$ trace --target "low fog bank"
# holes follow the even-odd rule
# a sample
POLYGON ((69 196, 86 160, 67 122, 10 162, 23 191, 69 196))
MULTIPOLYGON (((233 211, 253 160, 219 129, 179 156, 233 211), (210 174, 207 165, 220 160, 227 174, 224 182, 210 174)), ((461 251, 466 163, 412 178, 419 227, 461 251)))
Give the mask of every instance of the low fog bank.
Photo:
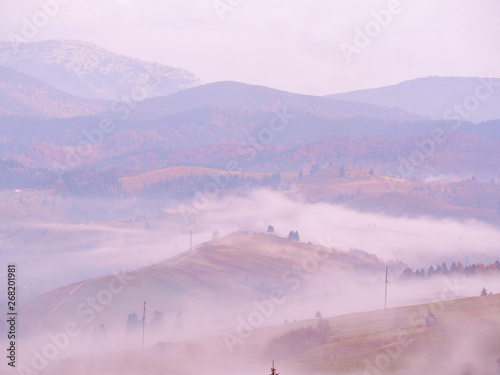
POLYGON ((497 260, 499 255, 500 229, 483 222, 473 220, 461 222, 450 219, 392 217, 379 214, 357 212, 337 205, 322 203, 311 204, 289 199, 278 192, 262 190, 252 192, 247 198, 230 197, 220 200, 212 200, 207 208, 194 217, 197 222, 209 224, 226 234, 235 227, 249 231, 264 232, 268 225, 273 225, 276 234, 286 237, 290 230, 298 230, 302 242, 312 242, 346 251, 353 248, 358 248, 386 260, 399 259, 415 268, 443 262, 461 261, 464 265, 477 262, 487 263, 497 260), (230 230, 225 230, 228 225, 230 230))
POLYGON ((11 236, 2 240, 6 262, 16 262, 19 267, 19 278, 25 300, 44 292, 74 282, 123 270, 131 270, 165 260, 190 248, 190 232, 193 232, 193 246, 209 241, 216 232, 221 236, 240 230, 262 233, 272 224, 277 234, 286 238, 291 230, 298 231, 301 241, 314 243, 346 251, 357 248, 376 255, 386 261, 400 259, 414 269, 444 262, 460 261, 465 265, 478 262, 488 263, 497 260, 500 240, 500 229, 484 223, 475 221, 460 222, 449 219, 417 218, 398 218, 370 213, 362 213, 327 203, 305 203, 287 198, 278 192, 258 189, 245 198, 231 197, 209 199, 206 206, 194 208, 192 204, 180 206, 156 207, 155 213, 135 216, 112 222, 72 224, 64 223, 13 223, 18 227, 11 236), (186 206, 189 214, 186 218, 186 206))
MULTIPOLYGON (((345 268, 324 261, 309 271, 300 272, 293 269, 273 286, 281 291, 277 296, 263 294, 260 298, 249 297, 245 303, 225 303, 222 295, 202 301, 181 296, 168 303, 157 299, 144 290, 141 295, 147 303, 145 330, 145 352, 142 351, 142 321, 143 303, 141 298, 131 299, 124 295, 122 299, 117 298, 103 308, 88 325, 77 311, 66 311, 59 328, 46 329, 32 337, 21 337, 22 363, 29 367, 34 358, 47 363, 44 374, 82 373, 145 374, 167 368, 176 373, 172 366, 184 369, 179 373, 194 374, 198 371, 192 363, 199 361, 210 366, 213 373, 236 366, 242 374, 250 373, 269 359, 263 354, 272 339, 292 330, 315 325, 319 317, 326 318, 357 312, 380 310, 372 315, 375 320, 384 306, 385 268, 377 272, 345 268), (226 334, 235 334, 237 344, 243 345, 241 351, 224 340, 226 334), (51 345, 61 345, 54 360, 49 359, 51 345), (127 318, 133 312, 137 318, 134 324, 129 324, 127 318), (78 327, 68 328, 68 324, 77 320, 78 327), (256 335, 261 329, 263 337, 256 335), (158 319, 157 311, 163 315, 158 319)), ((431 302, 431 307, 412 307, 398 319, 389 320, 388 330, 413 322, 415 313, 421 327, 428 313, 434 313, 440 322, 446 311, 440 304, 445 301, 479 295, 483 286, 495 293, 500 291, 500 278, 488 276, 466 277, 438 277, 420 280, 402 281, 390 274, 387 303, 388 308, 431 302)), ((286 361, 280 368, 296 374, 308 373, 289 365, 286 361)), ((335 326, 335 319, 332 323, 333 332, 346 330, 345 326, 335 326)), ((345 333, 336 335, 342 340, 349 338, 345 333)), ((420 368, 420 358, 411 367, 420 368)), ((363 322, 368 324, 370 316, 363 322)))

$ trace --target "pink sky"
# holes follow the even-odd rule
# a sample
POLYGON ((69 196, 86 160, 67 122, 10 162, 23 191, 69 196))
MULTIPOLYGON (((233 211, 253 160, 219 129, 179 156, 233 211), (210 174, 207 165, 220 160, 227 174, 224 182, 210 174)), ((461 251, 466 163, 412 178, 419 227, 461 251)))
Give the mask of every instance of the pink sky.
POLYGON ((386 85, 424 76, 500 76, 500 44, 498 44, 500 4, 497 0, 479 0, 474 2, 463 0, 401 0, 399 6, 395 0, 216 0, 221 8, 222 20, 214 8, 214 0, 27 0, 22 3, 0 0, 0 39, 7 40, 10 32, 21 35, 25 16, 29 21, 42 9, 40 4, 52 1, 66 2, 31 40, 58 39, 76 39, 88 41, 122 54, 186 69, 198 75, 206 82, 230 80, 263 85, 289 91, 320 95, 386 85), (374 36, 369 38, 369 45, 358 48, 355 43, 356 30, 370 27, 374 36), (379 26, 373 12, 384 13, 391 7, 396 10, 385 25, 379 26), (348 60, 341 49, 342 42, 358 49, 348 60))

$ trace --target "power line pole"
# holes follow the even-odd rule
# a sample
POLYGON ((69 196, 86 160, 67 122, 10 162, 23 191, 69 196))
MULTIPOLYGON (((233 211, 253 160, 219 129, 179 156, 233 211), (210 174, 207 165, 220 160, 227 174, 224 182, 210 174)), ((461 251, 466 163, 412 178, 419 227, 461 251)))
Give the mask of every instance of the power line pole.
POLYGON ((389 281, 388 280, 388 266, 386 266, 385 284, 385 300, 384 309, 388 308, 387 307, 387 289, 389 281))
POLYGON ((143 324, 142 341, 142 347, 144 350, 144 345, 145 339, 144 341, 145 333, 145 329, 146 311, 146 301, 144 301, 143 316, 143 324))

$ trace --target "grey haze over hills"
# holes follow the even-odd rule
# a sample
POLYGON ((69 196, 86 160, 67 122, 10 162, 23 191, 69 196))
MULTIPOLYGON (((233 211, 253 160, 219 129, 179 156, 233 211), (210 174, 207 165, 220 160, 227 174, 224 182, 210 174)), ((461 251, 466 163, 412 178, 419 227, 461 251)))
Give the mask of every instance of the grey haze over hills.
MULTIPOLYGON (((16 52, 8 42, 0 42, 0 66, 14 69, 31 76, 63 92, 83 98, 113 100, 123 95, 131 96, 136 89, 147 86, 146 97, 151 97, 167 95, 188 88, 196 86, 202 83, 201 79, 190 72, 152 62, 148 62, 114 53, 90 43, 79 41, 71 41, 52 40, 36 42, 21 43, 16 52)), ((144 94, 137 91, 137 98, 144 99, 144 94)))
POLYGON ((0 67, 0 116, 8 118, 31 118, 35 119, 62 118, 66 118, 96 115, 105 111, 109 108, 109 104, 104 101, 95 100, 76 97, 56 89, 51 86, 32 77, 19 72, 11 68, 0 67))
POLYGON ((188 89, 163 97, 157 97, 146 100, 137 108, 136 115, 142 119, 147 118, 151 119, 160 118, 170 114, 205 108, 236 109, 243 110, 257 110, 265 112, 281 111, 285 109, 303 112, 312 113, 320 117, 333 119, 364 118, 392 120, 421 120, 421 116, 408 113, 408 111, 380 106, 324 97, 305 95, 278 90, 263 86, 245 84, 240 82, 226 81, 202 85, 188 89))
POLYGON ((442 119, 447 115, 455 118, 460 117, 463 121, 480 122, 500 119, 500 79, 496 78, 461 77, 426 77, 403 82, 396 85, 329 95, 328 97, 388 107, 395 107, 434 119, 442 119))

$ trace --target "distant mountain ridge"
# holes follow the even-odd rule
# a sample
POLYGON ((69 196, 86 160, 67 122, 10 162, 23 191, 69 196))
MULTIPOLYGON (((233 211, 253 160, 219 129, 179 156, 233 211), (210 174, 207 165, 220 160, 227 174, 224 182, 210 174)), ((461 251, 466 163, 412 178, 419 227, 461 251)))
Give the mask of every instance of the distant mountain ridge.
POLYGON ((398 108, 433 119, 441 119, 448 117, 460 118, 465 121, 480 122, 500 119, 500 78, 462 77, 433 77, 420 78, 389 86, 330 95, 326 97, 348 100, 355 102, 370 104, 392 108, 398 108))
POLYGON ((410 114, 404 110, 384 108, 376 105, 355 103, 346 100, 299 94, 278 90, 263 86, 253 85, 232 81, 224 81, 202 85, 181 91, 167 96, 152 98, 144 101, 137 111, 137 117, 144 118, 160 118, 172 113, 184 112, 196 109, 217 107, 218 108, 236 108, 244 110, 257 110, 265 112, 275 112, 285 109, 313 113, 319 116, 336 119, 353 118, 372 118, 398 120, 418 120, 421 116, 410 114))
POLYGON ((25 117, 42 119, 53 118, 66 118, 82 116, 89 116, 98 114, 108 110, 108 106, 105 101, 101 101, 78 98, 58 90, 34 78, 9 68, 0 67, 0 116, 5 117, 25 117))
POLYGON ((201 84, 201 79, 193 74, 184 70, 120 55, 90 43, 79 41, 70 41, 50 40, 37 42, 21 43, 17 52, 12 49, 10 43, 0 41, 0 66, 12 68, 36 78, 62 91, 75 96, 92 99, 102 99, 111 100, 120 95, 133 95, 134 90, 143 86, 147 86, 147 97, 165 95, 201 84))

